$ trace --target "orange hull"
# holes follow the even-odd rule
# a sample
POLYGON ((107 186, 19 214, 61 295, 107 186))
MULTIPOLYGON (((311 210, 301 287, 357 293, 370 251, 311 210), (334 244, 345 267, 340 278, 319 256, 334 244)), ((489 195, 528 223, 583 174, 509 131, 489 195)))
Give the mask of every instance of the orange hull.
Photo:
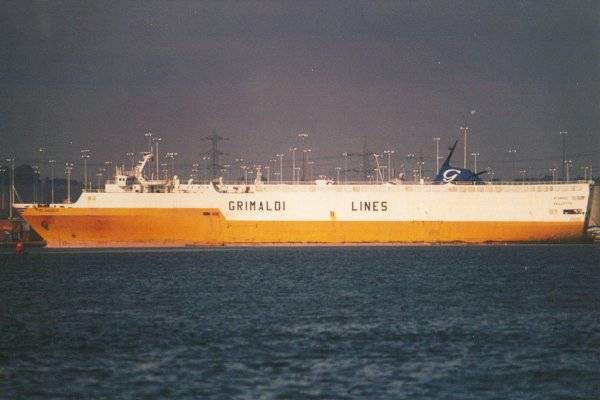
POLYGON ((47 241, 49 247, 174 247, 190 245, 265 244, 318 244, 403 243, 442 243, 463 242, 468 243, 509 242, 572 242, 581 241, 583 237, 583 227, 581 222, 515 222, 391 221, 369 222, 357 221, 227 221, 217 209, 138 209, 66 208, 56 209, 42 208, 31 208, 22 211, 23 218, 47 241))

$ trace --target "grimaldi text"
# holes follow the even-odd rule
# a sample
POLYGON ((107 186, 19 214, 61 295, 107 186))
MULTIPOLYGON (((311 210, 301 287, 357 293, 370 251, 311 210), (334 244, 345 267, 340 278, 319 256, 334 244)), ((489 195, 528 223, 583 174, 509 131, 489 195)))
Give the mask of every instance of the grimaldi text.
POLYGON ((229 201, 228 206, 229 211, 285 211, 286 207, 286 202, 284 201, 229 201))

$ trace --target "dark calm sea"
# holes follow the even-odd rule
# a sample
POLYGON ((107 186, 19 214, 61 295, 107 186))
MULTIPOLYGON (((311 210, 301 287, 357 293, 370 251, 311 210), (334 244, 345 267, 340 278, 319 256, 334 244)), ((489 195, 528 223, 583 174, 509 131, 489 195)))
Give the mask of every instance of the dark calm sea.
POLYGON ((153 398, 230 399, 540 399, 600 398, 600 246, 588 245, 529 246, 460 246, 313 248, 235 248, 168 250, 33 251, 25 256, 0 253, 0 399, 84 398, 88 399, 153 398))

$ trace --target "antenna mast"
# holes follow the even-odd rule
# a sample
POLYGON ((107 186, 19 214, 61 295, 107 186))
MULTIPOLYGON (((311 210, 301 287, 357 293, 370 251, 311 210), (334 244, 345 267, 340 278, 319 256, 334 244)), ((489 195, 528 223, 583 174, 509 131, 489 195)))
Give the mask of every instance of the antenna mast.
POLYGON ((380 155, 374 153, 373 156, 375 161, 377 174, 377 184, 381 179, 381 183, 384 183, 384 179, 382 174, 381 171, 381 167, 379 163, 379 159, 380 155))
POLYGON ((211 149, 210 153, 211 157, 211 180, 217 179, 222 165, 219 164, 219 156, 226 154, 219 150, 219 142, 225 140, 229 140, 229 138, 225 138, 218 135, 217 134, 216 130, 213 130, 212 135, 208 136, 203 139, 211 141, 211 149))
MULTIPOLYGON (((348 158, 349 157, 353 157, 355 156, 363 158, 362 159, 361 171, 355 170, 352 171, 358 172, 362 172, 363 177, 363 181, 367 181, 369 176, 370 168, 371 164, 370 163, 370 157, 374 155, 374 153, 368 151, 367 146, 367 140, 365 135, 364 140, 363 148, 362 152, 354 153, 343 153, 344 157, 348 158)), ((348 170, 346 168, 346 173, 348 170)))

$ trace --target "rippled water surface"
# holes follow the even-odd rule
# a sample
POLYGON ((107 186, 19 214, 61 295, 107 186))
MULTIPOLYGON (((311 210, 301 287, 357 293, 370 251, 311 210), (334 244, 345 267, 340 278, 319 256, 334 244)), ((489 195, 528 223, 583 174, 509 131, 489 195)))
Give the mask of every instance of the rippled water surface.
POLYGON ((0 398, 266 398, 298 399, 317 398, 505 399, 600 398, 600 246, 502 246, 194 249, 175 251, 38 251, 26 255, 0 254, 0 398))

